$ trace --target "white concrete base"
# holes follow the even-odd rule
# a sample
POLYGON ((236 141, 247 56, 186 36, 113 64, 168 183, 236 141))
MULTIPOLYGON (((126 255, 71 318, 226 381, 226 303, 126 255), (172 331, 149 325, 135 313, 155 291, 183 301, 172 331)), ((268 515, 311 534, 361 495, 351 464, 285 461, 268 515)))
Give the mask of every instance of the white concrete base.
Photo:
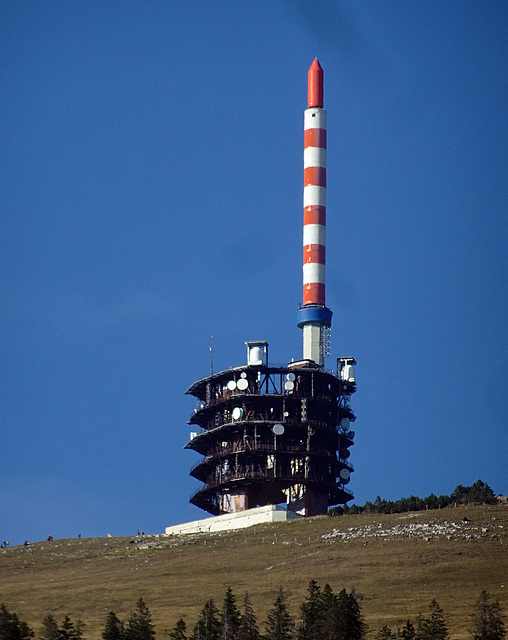
POLYGON ((239 512, 227 514, 167 527, 165 530, 165 535, 175 535, 224 531, 244 528, 263 523, 284 521, 302 518, 302 516, 276 505, 268 505, 270 506, 259 507, 239 512))

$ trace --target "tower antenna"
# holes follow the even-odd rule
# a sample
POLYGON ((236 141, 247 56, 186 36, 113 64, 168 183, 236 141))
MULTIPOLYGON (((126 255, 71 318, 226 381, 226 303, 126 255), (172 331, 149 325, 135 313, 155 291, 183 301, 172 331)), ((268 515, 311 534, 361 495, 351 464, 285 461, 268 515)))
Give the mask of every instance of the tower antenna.
POLYGON ((308 75, 308 107, 304 113, 304 199, 303 254, 303 305, 297 310, 297 322, 299 327, 303 329, 303 358, 310 360, 323 368, 327 351, 328 331, 331 325, 332 313, 325 305, 326 204, 326 159, 327 135, 326 112, 324 108, 323 87, 323 70, 316 57, 309 70, 308 75))

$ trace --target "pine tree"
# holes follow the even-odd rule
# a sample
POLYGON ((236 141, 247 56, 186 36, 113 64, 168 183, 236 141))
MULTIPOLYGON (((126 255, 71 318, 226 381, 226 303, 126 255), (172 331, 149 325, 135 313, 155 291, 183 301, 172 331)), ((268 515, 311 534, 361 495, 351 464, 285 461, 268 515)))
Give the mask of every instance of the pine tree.
POLYGON ((290 616, 284 592, 281 588, 272 608, 267 617, 265 640, 291 640, 293 636, 294 623, 292 617, 290 616))
POLYGON ((11 636, 10 631, 10 614, 3 603, 0 606, 0 640, 10 640, 11 636))
POLYGON ((67 614, 64 618, 62 625, 59 629, 62 640, 75 640, 75 630, 74 625, 67 614))
POLYGON ((431 613, 429 618, 420 619, 418 624, 417 635, 418 640, 447 640, 449 636, 444 617, 443 611, 434 598, 430 604, 430 609, 431 613))
POLYGON ((33 630, 29 627, 27 623, 20 621, 16 614, 13 614, 13 624, 17 627, 16 632, 16 640, 32 640, 35 635, 33 630))
POLYGON ((131 612, 125 632, 124 640, 155 640, 155 634, 154 627, 152 623, 150 611, 142 598, 140 598, 137 603, 135 611, 131 612))
POLYGON ((78 619, 75 626, 75 632, 74 636, 75 640, 82 640, 84 628, 86 627, 85 623, 80 619, 78 619))
POLYGON ((42 630, 40 640, 61 640, 61 635, 56 621, 54 617, 49 613, 44 619, 42 623, 42 630))
POLYGON ((240 626, 240 615, 236 605, 236 599, 232 591, 231 587, 228 587, 225 597, 222 611, 220 619, 221 627, 221 631, 220 636, 221 640, 237 640, 238 631, 240 626))
POLYGON ((315 580, 311 580, 308 589, 308 595, 306 601, 300 606, 301 618, 297 633, 297 640, 322 640, 323 634, 322 630, 323 626, 324 611, 323 606, 322 596, 320 588, 315 580))
POLYGON ((186 624, 182 617, 177 622, 173 630, 169 635, 170 640, 187 640, 186 631, 186 624))
POLYGON ((0 607, 0 640, 31 640, 34 636, 34 632, 26 623, 19 620, 18 616, 14 613, 10 613, 3 603, 0 607))
POLYGON ((111 611, 108 615, 106 621, 104 629, 102 635, 103 640, 123 640, 125 632, 124 625, 118 618, 115 613, 111 611))
POLYGON ((221 628, 220 622, 218 616, 219 612, 212 599, 210 599, 205 605, 195 626, 191 640, 219 640, 221 628))
POLYGON ((399 636, 402 640, 415 640, 416 636, 416 631, 414 626, 408 618, 405 624, 400 631, 399 636))
POLYGON ((474 640, 502 640, 505 636, 505 632, 502 611, 498 601, 489 602, 489 594, 484 590, 481 594, 475 606, 475 610, 472 617, 473 624, 470 633, 474 640))
POLYGON ((241 617, 240 625, 238 635, 238 640, 260 640, 261 637, 257 625, 257 621, 247 593, 246 593, 244 598, 243 607, 243 613, 241 617))
POLYGON ((389 627, 385 625, 377 632, 376 636, 376 640, 394 640, 395 636, 394 635, 389 627))
POLYGON ((357 599, 354 593, 348 594, 344 588, 337 596, 336 616, 338 629, 336 637, 341 640, 363 640, 366 633, 366 628, 357 599))
POLYGON ((335 640, 339 637, 338 635, 340 626, 339 615, 339 610, 337 597, 333 592, 329 584, 325 584, 321 596, 321 603, 323 611, 322 640, 335 640))

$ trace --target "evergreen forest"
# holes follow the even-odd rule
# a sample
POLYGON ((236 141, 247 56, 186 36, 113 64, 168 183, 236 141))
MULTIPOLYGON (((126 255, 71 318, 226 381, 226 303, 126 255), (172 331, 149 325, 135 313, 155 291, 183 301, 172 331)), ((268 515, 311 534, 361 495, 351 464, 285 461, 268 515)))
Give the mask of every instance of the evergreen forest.
POLYGON ((331 516, 337 516, 346 514, 371 513, 392 514, 443 508, 450 506, 456 506, 464 504, 495 504, 497 499, 494 492, 488 484, 479 479, 471 486, 458 485, 450 495, 440 495, 439 497, 432 493, 424 498, 412 496, 394 501, 383 500, 379 495, 374 501, 368 501, 362 506, 354 504, 333 507, 327 512, 331 516))
MULTIPOLYGON (((322 589, 315 580, 311 580, 308 587, 306 599, 299 607, 299 615, 296 620, 291 616, 286 593, 280 589, 263 623, 259 624, 247 593, 240 604, 231 588, 227 589, 221 607, 210 598, 204 605, 197 620, 189 625, 182 617, 177 620, 174 627, 165 638, 172 640, 366 640, 367 636, 376 640, 449 640, 445 613, 434 598, 431 602, 427 611, 419 614, 414 621, 408 618, 401 628, 391 629, 386 626, 378 630, 366 628, 361 609, 361 596, 343 589, 336 594, 327 583, 322 589)), ((73 622, 67 614, 59 624, 51 613, 45 617, 37 634, 14 613, 1 604, 0 609, 0 640, 86 640, 86 624, 80 620, 73 622)), ((153 623, 151 612, 141 597, 126 620, 122 620, 112 611, 106 616, 102 633, 102 640, 160 640, 153 623)), ((491 599, 487 591, 482 591, 471 613, 469 631, 471 640, 501 640, 505 638, 504 616, 498 601, 491 599)))

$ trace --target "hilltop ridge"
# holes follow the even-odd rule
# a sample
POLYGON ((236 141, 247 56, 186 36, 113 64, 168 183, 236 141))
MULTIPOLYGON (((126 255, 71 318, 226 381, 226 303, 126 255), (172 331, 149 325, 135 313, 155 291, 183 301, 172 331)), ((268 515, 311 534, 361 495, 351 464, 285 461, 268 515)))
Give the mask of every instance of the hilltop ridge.
POLYGON ((102 538, 55 540, 0 550, 0 599, 38 632, 44 615, 51 613, 58 619, 67 614, 86 623, 85 640, 98 640, 108 612, 112 611, 125 618, 141 595, 150 608, 159 638, 165 636, 182 614, 192 625, 206 600, 212 596, 219 604, 228 585, 239 598, 248 591, 259 621, 263 622, 279 587, 283 587, 289 593, 292 615, 298 616, 298 604, 303 601, 309 580, 316 579, 320 584, 330 583, 333 589, 353 589, 360 595, 362 610, 369 628, 376 630, 386 624, 396 629, 408 618, 426 610, 430 601, 435 597, 444 610, 452 638, 466 638, 470 612, 481 590, 486 589, 508 612, 508 508, 503 506, 469 506, 396 514, 360 514, 331 517, 326 516, 258 526, 238 531, 178 536, 143 536, 138 543, 128 538, 102 538))

